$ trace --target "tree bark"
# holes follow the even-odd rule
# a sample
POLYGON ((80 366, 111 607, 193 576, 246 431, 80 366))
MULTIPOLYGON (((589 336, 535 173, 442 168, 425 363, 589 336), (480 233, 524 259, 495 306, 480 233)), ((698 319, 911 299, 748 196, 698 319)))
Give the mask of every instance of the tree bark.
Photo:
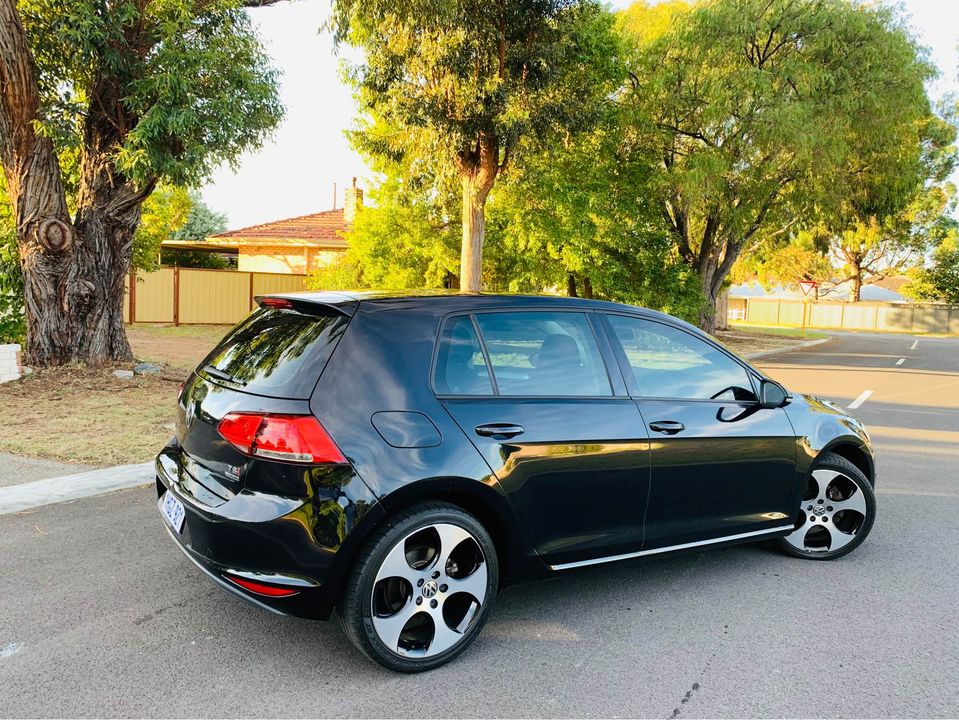
POLYGON ((577 284, 575 276, 573 272, 567 272, 567 297, 578 297, 577 284))
POLYGON ((860 302, 863 282, 861 265, 857 264, 854 267, 854 274, 852 279, 851 300, 854 302, 860 302))
POLYGON ((481 133, 477 141, 475 150, 460 156, 459 163, 463 194, 462 203, 462 239, 460 277, 460 288, 465 291, 478 292, 482 290, 482 256, 485 237, 485 204, 500 169, 498 142, 494 136, 481 133))
POLYGON ((70 220, 57 154, 50 138, 36 131, 41 118, 36 68, 14 0, 0 0, 0 153, 17 225, 17 242, 23 272, 25 311, 27 323, 26 361, 36 367, 82 362, 93 365, 133 358, 125 333, 122 314, 124 279, 129 271, 133 237, 140 218, 140 206, 153 185, 140 192, 115 174, 110 160, 119 140, 115 120, 92 108, 121 108, 109 95, 116 91, 99 81, 90 89, 99 105, 92 104, 84 134, 77 216, 70 220))

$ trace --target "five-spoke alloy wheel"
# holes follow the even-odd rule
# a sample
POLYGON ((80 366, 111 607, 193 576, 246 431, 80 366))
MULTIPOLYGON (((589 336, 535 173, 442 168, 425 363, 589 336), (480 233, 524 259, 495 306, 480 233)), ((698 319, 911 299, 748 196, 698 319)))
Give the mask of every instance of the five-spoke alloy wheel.
POLYGON ((484 624, 495 596, 498 579, 498 565, 496 552, 489 534, 476 519, 461 509, 443 504, 432 503, 414 507, 399 514, 389 526, 375 534, 357 564, 339 607, 341 620, 352 641, 372 659, 392 669, 409 672, 427 670, 449 661, 469 645, 484 624))
POLYGON ((794 531, 779 541, 780 547, 788 553, 798 557, 816 559, 833 559, 849 553, 863 541, 870 530, 874 520, 876 504, 872 485, 859 469, 843 457, 827 453, 816 464, 811 474, 799 508, 794 531))

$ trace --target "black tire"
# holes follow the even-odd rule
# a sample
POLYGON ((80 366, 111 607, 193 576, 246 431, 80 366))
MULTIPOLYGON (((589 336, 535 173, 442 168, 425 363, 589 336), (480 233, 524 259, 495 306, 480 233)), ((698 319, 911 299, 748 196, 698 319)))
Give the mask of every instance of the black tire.
MULTIPOLYGON (((498 559, 494 544, 489 534, 479 521, 461 508, 444 503, 432 502, 414 506, 399 512, 369 538, 350 572, 337 607, 337 613, 345 633, 357 648, 372 660, 392 670, 408 673, 422 672, 445 664, 461 653, 474 641, 487 620, 496 596, 499 579, 498 559), (486 574, 485 599, 476 598, 480 608, 473 609, 466 628, 453 645, 444 651, 421 657, 409 656, 403 652, 431 652, 434 639, 428 641, 429 646, 422 650, 393 649, 384 644, 374 625, 374 591, 377 575, 392 551, 404 541, 404 556, 409 568, 408 540, 424 537, 436 531, 433 526, 442 528, 451 525, 470 534, 481 552, 486 574)), ((407 600, 402 600, 404 611, 429 615, 429 627, 433 628, 434 615, 446 612, 446 605, 441 605, 438 610, 429 610, 431 600, 424 589, 418 588, 411 582, 400 582, 412 593, 407 600), (423 604, 415 608, 411 606, 417 599, 423 604)), ((457 566, 448 562, 438 569, 444 551, 437 545, 434 565, 425 564, 422 569, 410 568, 411 573, 435 572, 438 576, 437 583, 445 579, 452 584, 446 573, 457 566)), ((463 552, 470 551, 480 563, 472 546, 463 540, 463 552)), ((452 589, 446 599, 439 591, 434 599, 443 602, 453 597, 452 589)), ((379 588, 377 598, 381 598, 386 591, 379 588)), ((476 581, 480 586, 483 580, 477 575, 476 581)))
MULTIPOLYGON (((872 484, 859 469, 844 457, 831 453, 824 453, 815 463, 810 473, 810 482, 796 517, 796 531, 790 535, 774 541, 778 548, 787 554, 797 558, 819 560, 833 560, 849 554, 865 541, 874 523, 876 511, 876 499, 872 484), (848 504, 856 493, 862 493, 854 502, 865 511, 849 509, 845 511, 837 510, 833 515, 833 508, 841 503, 848 504), (829 471, 840 474, 823 487, 816 478, 817 471, 829 471), (844 499, 830 503, 829 493, 843 494, 850 486, 850 481, 856 489, 844 499), (845 543, 835 550, 827 539, 845 543), (816 495, 826 495, 823 499, 816 495), (818 500, 826 500, 821 505, 818 500)), ((821 473, 820 477, 829 477, 828 473, 821 473)))

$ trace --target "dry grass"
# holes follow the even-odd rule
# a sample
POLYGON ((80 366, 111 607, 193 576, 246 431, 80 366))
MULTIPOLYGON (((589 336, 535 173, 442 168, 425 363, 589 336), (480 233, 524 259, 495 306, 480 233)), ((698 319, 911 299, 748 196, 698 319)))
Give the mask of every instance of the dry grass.
POLYGON ((787 350, 809 340, 825 338, 829 335, 807 331, 806 338, 802 337, 801 330, 789 328, 773 328, 743 327, 716 332, 716 338, 723 344, 738 355, 745 357, 753 353, 779 349, 787 350))
POLYGON ((20 381, 0 385, 0 415, 3 419, 3 431, 0 435, 0 451, 98 466, 108 466, 150 460, 173 434, 173 416, 178 385, 185 373, 143 376, 136 376, 131 380, 122 380, 111 375, 114 368, 98 369, 69 367, 36 371, 20 381))
POLYGON ((140 360, 168 365, 174 367, 192 371, 229 330, 230 326, 219 325, 199 326, 179 326, 139 324, 127 327, 127 334, 135 356, 140 360))

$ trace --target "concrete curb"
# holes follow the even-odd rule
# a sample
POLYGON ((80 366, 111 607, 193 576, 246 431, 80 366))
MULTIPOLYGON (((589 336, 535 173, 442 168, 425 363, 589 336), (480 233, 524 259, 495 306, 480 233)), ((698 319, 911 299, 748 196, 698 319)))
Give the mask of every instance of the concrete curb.
POLYGON ((145 463, 107 468, 0 488, 0 516, 38 507, 101 494, 121 489, 134 487, 154 482, 155 473, 154 463, 150 461, 145 463))
POLYGON ((748 354, 743 356, 746 360, 751 360, 764 357, 792 352, 797 350, 804 349, 830 342, 833 338, 829 337, 815 340, 806 341, 793 346, 782 348, 776 348, 748 354))

